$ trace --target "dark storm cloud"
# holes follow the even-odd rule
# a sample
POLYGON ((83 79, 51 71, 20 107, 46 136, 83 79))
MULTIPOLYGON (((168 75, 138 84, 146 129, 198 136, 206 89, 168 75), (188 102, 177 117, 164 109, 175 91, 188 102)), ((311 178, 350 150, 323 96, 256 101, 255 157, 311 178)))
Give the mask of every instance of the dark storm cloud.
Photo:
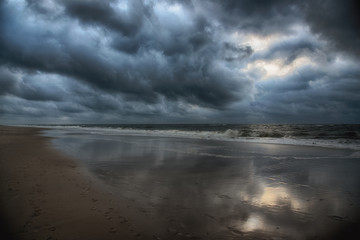
POLYGON ((42 115, 52 118, 62 116, 65 121, 121 119, 122 116, 132 116, 144 119, 191 119, 222 119, 223 114, 229 116, 252 114, 262 118, 310 113, 316 111, 314 105, 328 112, 341 107, 359 117, 356 91, 360 77, 355 67, 343 67, 337 72, 326 66, 355 65, 357 60, 350 60, 343 56, 339 57, 337 51, 358 57, 359 51, 358 18, 356 14, 354 1, 326 1, 268 0, 254 1, 248 0, 164 1, 122 1, 68 0, 36 1, 30 0, 15 2, 9 0, 0 2, 0 90, 1 112, 3 116, 26 115, 37 117, 42 115), (278 59, 283 61, 283 67, 293 69, 284 76, 267 76, 266 65, 277 64, 272 61, 278 59), (261 39, 259 46, 245 39, 250 36, 261 39), (298 58, 304 58, 307 66, 298 67, 298 58), (257 60, 261 63, 255 68, 250 68, 257 60))
POLYGON ((12 74, 5 69, 4 68, 0 68, 0 95, 5 94, 9 92, 13 89, 14 85, 15 85, 16 79, 12 74))
POLYGON ((226 42, 223 45, 223 51, 222 49, 223 54, 223 58, 227 61, 230 61, 241 60, 245 58, 250 56, 253 52, 253 49, 249 46, 235 46, 230 43, 226 42))
POLYGON ((46 0, 26 0, 27 3, 29 8, 30 8, 38 13, 42 14, 47 15, 51 14, 51 10, 46 6, 46 0))
POLYGON ((358 83, 360 78, 360 70, 352 67, 347 67, 337 70, 332 73, 314 69, 308 67, 301 70, 301 74, 282 78, 280 81, 274 79, 263 83, 258 83, 258 98, 252 104, 254 110, 267 116, 277 122, 297 121, 311 123, 314 122, 344 122, 350 123, 360 115, 358 92, 360 88, 358 83))
POLYGON ((37 80, 32 79, 32 75, 27 75, 24 77, 17 77, 16 73, 12 73, 9 69, 2 67, 0 70, 0 94, 4 95, 5 94, 10 94, 18 97, 23 99, 37 101, 58 101, 62 100, 62 92, 57 89, 50 88, 42 84, 42 82, 37 80))
POLYGON ((119 51, 124 52, 128 54, 133 54, 137 53, 141 45, 140 44, 137 40, 126 37, 116 37, 112 43, 112 47, 118 50, 119 51))
MULTIPOLYGON (((263 34, 267 34, 275 32, 289 31, 289 27, 293 24, 298 22, 300 18, 305 18, 310 25, 313 31, 320 34, 327 40, 334 44, 334 47, 355 55, 360 55, 359 45, 360 41, 360 4, 355 0, 336 1, 332 0, 322 1, 318 0, 312 1, 284 0, 263 0, 259 1, 243 0, 241 1, 229 0, 216 1, 207 1, 210 7, 204 4, 218 19, 223 22, 225 27, 233 27, 263 34)), ((111 7, 108 1, 65 1, 66 10, 70 15, 75 17, 86 23, 102 24, 112 29, 119 31, 125 35, 133 34, 137 32, 142 24, 144 16, 149 15, 150 10, 144 7, 140 1, 131 1, 130 11, 125 14, 117 14, 111 7)), ((198 3, 187 0, 187 4, 193 7, 198 3)), ((202 37, 194 37, 194 41, 201 41, 202 37)), ((185 0, 178 3, 186 4, 185 0)))
MULTIPOLYGON (((255 32, 262 34, 267 34, 277 32, 284 32, 288 31, 291 24, 296 23, 302 14, 296 0, 262 0, 258 1, 246 0, 239 1, 235 0, 218 0, 212 1, 208 0, 204 7, 209 9, 224 25, 225 27, 232 28, 237 28, 243 31, 255 32)), ((194 3, 196 2, 190 1, 194 3)))
MULTIPOLYGON (((239 84, 233 76, 223 75, 224 70, 220 68, 211 68, 211 61, 215 58, 208 51, 200 52, 194 56, 181 57, 180 54, 188 54, 201 46, 209 38, 204 31, 206 23, 201 17, 197 18, 194 25, 177 29, 169 29, 165 30, 166 37, 160 37, 143 33, 138 44, 136 38, 117 37, 117 42, 113 42, 113 46, 128 54, 136 54, 140 43, 145 49, 135 57, 141 59, 138 63, 134 61, 130 62, 120 57, 116 59, 106 59, 98 54, 99 49, 88 44, 80 45, 66 33, 61 35, 51 29, 45 30, 26 29, 27 25, 14 18, 11 13, 12 9, 7 9, 3 11, 8 21, 3 28, 3 33, 1 37, 1 58, 4 62, 30 69, 34 69, 46 72, 62 74, 76 78, 106 91, 124 93, 128 99, 153 103, 157 101, 160 94, 174 101, 184 99, 191 103, 202 105, 207 107, 222 108, 233 101, 239 99, 235 92, 244 90, 244 94, 248 88, 249 80, 239 84), (162 67, 153 62, 155 55, 150 50, 156 50, 163 54, 167 65, 162 67), (117 65, 113 62, 119 61, 117 65)), ((65 1, 66 12, 72 17, 80 18, 85 22, 90 24, 94 22, 117 30, 126 35, 131 32, 121 26, 113 25, 117 22, 122 25, 122 20, 115 17, 108 2, 88 1, 75 2, 71 1, 65 1)), ((137 9, 136 17, 142 13, 141 9, 137 9)), ((135 7, 127 13, 132 16, 135 7)), ((138 27, 129 26, 129 28, 138 31, 138 27)), ((112 38, 113 34, 109 33, 108 37, 112 38)), ((249 47, 245 51, 250 52, 249 47)))
POLYGON ((236 92, 242 91, 245 96, 247 84, 250 89, 250 82, 246 79, 240 79, 241 83, 238 83, 239 77, 234 75, 226 69, 222 69, 205 62, 205 66, 190 65, 184 62, 184 65, 180 65, 174 72, 174 79, 170 82, 172 83, 167 85, 168 79, 163 79, 156 84, 154 88, 157 92, 161 93, 168 98, 172 100, 176 100, 180 96, 188 102, 201 105, 208 107, 216 107, 220 108, 240 98, 242 96, 236 96, 236 92))
POLYGON ((304 7, 306 15, 306 21, 310 24, 312 31, 321 35, 325 39, 331 42, 334 48, 344 51, 352 55, 359 57, 360 55, 360 3, 356 0, 347 0, 341 1, 327 0, 323 1, 318 0, 314 1, 311 1, 304 3, 304 7))
POLYGON ((75 77, 91 84, 105 90, 124 92, 130 94, 139 94, 145 99, 150 99, 155 97, 153 93, 148 89, 144 89, 141 83, 132 84, 131 79, 127 78, 122 68, 118 69, 113 65, 97 54, 97 50, 88 45, 79 45, 72 40, 69 36, 63 35, 61 36, 56 33, 50 32, 41 32, 31 29, 30 33, 26 34, 29 30, 24 28, 22 24, 15 21, 12 25, 8 25, 4 27, 0 45, 1 51, 0 55, 2 60, 16 66, 52 73, 57 73, 75 77))
POLYGON ((102 25, 111 29, 117 31, 126 36, 136 34, 141 27, 144 15, 146 14, 146 10, 141 0, 130 1, 129 8, 127 11, 123 11, 119 12, 115 11, 111 4, 112 3, 117 3, 114 1, 108 1, 86 0, 87 1, 79 0, 65 0, 59 2, 64 4, 66 11, 69 15, 78 19, 85 24, 89 24, 102 25))
POLYGON ((263 83, 261 81, 258 85, 258 91, 270 92, 272 94, 280 94, 288 92, 297 92, 305 90, 310 88, 310 84, 312 81, 314 82, 323 77, 326 76, 325 73, 317 71, 309 67, 308 67, 298 70, 298 74, 293 75, 280 79, 279 78, 269 79, 263 83))
MULTIPOLYGON (((240 1, 234 0, 221 0, 209 1, 205 1, 213 7, 204 6, 209 8, 212 12, 225 26, 262 34, 268 34, 276 32, 284 32, 291 31, 292 25, 298 23, 304 19, 310 26, 313 32, 319 34, 326 40, 332 43, 334 48, 348 53, 352 55, 359 56, 360 52, 360 3, 356 0, 334 1, 336 0, 316 0, 310 1, 288 0, 263 0, 259 1, 245 0, 240 1)), ((194 1, 188 1, 188 5, 193 6, 194 1)))

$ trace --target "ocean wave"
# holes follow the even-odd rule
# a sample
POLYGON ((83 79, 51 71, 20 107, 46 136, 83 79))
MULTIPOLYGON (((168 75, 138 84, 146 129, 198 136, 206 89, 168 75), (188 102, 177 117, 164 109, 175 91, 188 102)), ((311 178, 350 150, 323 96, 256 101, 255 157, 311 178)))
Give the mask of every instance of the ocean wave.
POLYGON ((269 130, 263 131, 252 132, 248 130, 241 131, 237 130, 229 129, 224 132, 224 135, 230 138, 249 137, 253 137, 272 138, 280 138, 285 137, 285 134, 277 131, 273 131, 269 130))
MULTIPOLYGON (((308 134, 292 134, 286 128, 284 131, 274 130, 266 127, 251 130, 247 129, 241 130, 228 128, 224 130, 210 131, 210 128, 205 130, 199 130, 195 129, 189 130, 185 130, 171 129, 167 130, 152 128, 137 129, 128 127, 90 126, 77 125, 73 125, 69 126, 38 126, 41 127, 63 129, 71 130, 71 133, 81 133, 101 135, 118 135, 141 136, 164 137, 187 138, 202 139, 228 141, 248 142, 259 143, 306 146, 314 146, 331 148, 344 149, 360 150, 360 141, 354 133, 349 133, 345 132, 337 136, 343 136, 342 138, 336 137, 321 138, 317 137, 317 133, 312 135, 308 134), (343 137, 345 136, 350 136, 347 138, 343 137)), ((301 133, 302 129, 296 133, 301 133)))

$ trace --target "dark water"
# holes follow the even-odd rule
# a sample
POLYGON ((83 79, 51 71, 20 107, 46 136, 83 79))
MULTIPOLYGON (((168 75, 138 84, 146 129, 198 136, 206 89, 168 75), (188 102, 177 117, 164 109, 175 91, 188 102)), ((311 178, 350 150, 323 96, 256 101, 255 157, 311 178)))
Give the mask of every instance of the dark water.
POLYGON ((133 136, 92 134, 73 130, 51 130, 46 133, 57 138, 52 141, 55 147, 80 160, 104 183, 114 186, 124 196, 137 202, 145 214, 158 218, 165 219, 163 228, 190 237, 201 239, 349 239, 350 234, 355 234, 360 222, 360 159, 357 151, 310 147, 195 139, 146 136, 133 136))
POLYGON ((360 124, 343 124, 325 125, 307 124, 303 125, 299 124, 84 124, 80 125, 49 125, 52 126, 70 126, 82 128, 96 128, 119 129, 144 130, 174 131, 199 132, 213 132, 224 133, 231 129, 236 137, 272 137, 279 138, 283 137, 321 139, 360 139, 360 124))
POLYGON ((313 125, 283 124, 279 125, 273 124, 260 124, 256 125, 244 124, 146 124, 126 125, 110 124, 94 125, 46 125, 55 128, 60 128, 77 131, 81 130, 85 133, 97 133, 103 135, 125 135, 148 136, 177 137, 189 138, 223 140, 231 141, 254 142, 299 145, 307 146, 312 145, 335 148, 360 150, 360 125, 313 125))

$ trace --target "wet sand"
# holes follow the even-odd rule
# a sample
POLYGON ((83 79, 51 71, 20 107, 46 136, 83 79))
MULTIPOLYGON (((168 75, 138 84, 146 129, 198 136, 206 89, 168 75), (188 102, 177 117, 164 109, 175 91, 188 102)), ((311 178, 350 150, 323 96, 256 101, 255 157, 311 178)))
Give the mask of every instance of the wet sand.
MULTIPOLYGON (((187 139, 95 135, 66 131, 52 138, 39 136, 41 129, 0 127, 0 180, 2 233, 17 239, 210 239, 357 239, 359 223, 359 159, 349 157, 353 152, 318 148, 244 143, 237 143, 187 139)), ((52 135, 55 130, 51 130, 48 135, 52 135)))
POLYGON ((0 126, 0 187, 1 239, 81 239, 154 239, 159 230, 161 234, 162 229, 157 228, 156 219, 149 219, 141 215, 133 202, 128 200, 113 196, 110 187, 99 186, 89 173, 72 159, 51 148, 48 138, 38 136, 40 129, 28 128, 6 127, 0 126))

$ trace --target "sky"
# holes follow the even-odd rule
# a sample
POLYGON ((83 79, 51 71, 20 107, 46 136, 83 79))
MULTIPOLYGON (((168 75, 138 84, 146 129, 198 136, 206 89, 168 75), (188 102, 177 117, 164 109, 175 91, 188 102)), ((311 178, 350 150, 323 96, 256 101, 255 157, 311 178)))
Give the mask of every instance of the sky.
POLYGON ((285 0, 126 0, 97 1, 93 0, 0 0, 0 124, 66 124, 89 123, 360 123, 360 21, 359 4, 354 0, 313 0, 309 1, 285 0))

